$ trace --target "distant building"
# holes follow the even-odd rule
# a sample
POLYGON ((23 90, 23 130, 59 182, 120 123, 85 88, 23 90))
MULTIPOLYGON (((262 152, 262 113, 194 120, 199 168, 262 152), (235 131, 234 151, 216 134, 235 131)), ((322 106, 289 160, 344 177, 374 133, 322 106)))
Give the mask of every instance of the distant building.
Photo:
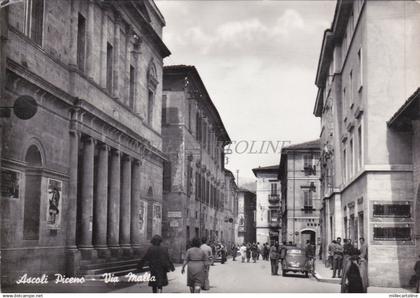
POLYGON ((235 232, 235 244, 249 243, 256 242, 256 197, 255 193, 246 189, 241 188, 238 190, 237 209, 237 216, 235 232))
POLYGON ((224 146, 230 143, 230 139, 218 112, 211 99, 200 77, 198 72, 194 66, 177 65, 164 67, 163 86, 162 125, 163 150, 170 160, 165 164, 163 190, 164 195, 163 218, 163 236, 169 247, 171 256, 177 261, 181 261, 192 237, 206 237, 210 240, 219 241, 232 240, 233 234, 233 221, 231 211, 234 206, 231 191, 235 191, 233 174, 225 170, 224 163, 224 146), (230 211, 227 215, 225 209, 230 211))
POLYGON ((281 202, 282 210, 281 214, 282 220, 282 239, 287 242, 291 242, 299 246, 304 246, 308 240, 319 246, 321 237, 320 232, 320 209, 322 205, 320 198, 320 184, 319 180, 320 174, 319 166, 320 146, 320 141, 317 140, 289 146, 282 149, 279 176, 281 183, 281 202))
POLYGON ((276 241, 282 242, 281 231, 282 228, 281 223, 281 211, 280 182, 278 178, 279 165, 274 165, 272 166, 254 168, 253 172, 257 179, 256 200, 256 240, 260 243, 273 243, 276 241))
POLYGON ((18 2, 1 9, 1 82, 2 106, 12 106, 17 97, 31 96, 39 106, 36 115, 28 120, 20 120, 13 115, 2 123, 1 160, 1 272, 2 283, 15 282, 24 272, 31 276, 59 273, 70 275, 85 274, 93 267, 108 272, 119 269, 123 258, 129 266, 134 265, 149 245, 152 234, 161 234, 162 182, 163 164, 165 157, 162 151, 161 122, 162 78, 163 58, 171 54, 162 40, 162 27, 166 24, 154 1, 127 1, 120 3, 113 1, 100 1, 28 0, 18 2))
POLYGON ((387 122, 420 85, 420 58, 418 51, 420 44, 420 4, 416 1, 349 1, 339 0, 337 4, 331 27, 325 31, 315 80, 318 91, 313 114, 321 119, 321 197, 324 203, 322 213, 323 248, 338 237, 351 239, 357 247, 360 237, 364 237, 369 247, 368 273, 370 285, 375 286, 402 287, 408 285, 416 255, 416 219, 414 211, 416 207, 415 185, 413 185, 413 150, 409 133, 401 133, 387 126, 387 122))

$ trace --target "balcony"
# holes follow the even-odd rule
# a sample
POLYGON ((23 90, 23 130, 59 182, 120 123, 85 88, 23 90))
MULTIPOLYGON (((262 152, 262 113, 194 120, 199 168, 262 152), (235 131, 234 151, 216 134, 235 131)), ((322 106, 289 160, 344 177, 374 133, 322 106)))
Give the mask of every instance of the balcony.
POLYGON ((271 228, 281 228, 281 224, 280 221, 270 221, 269 223, 268 221, 268 226, 271 228))
POLYGON ((269 203, 275 205, 280 203, 280 198, 278 194, 270 194, 269 193, 268 198, 269 203))

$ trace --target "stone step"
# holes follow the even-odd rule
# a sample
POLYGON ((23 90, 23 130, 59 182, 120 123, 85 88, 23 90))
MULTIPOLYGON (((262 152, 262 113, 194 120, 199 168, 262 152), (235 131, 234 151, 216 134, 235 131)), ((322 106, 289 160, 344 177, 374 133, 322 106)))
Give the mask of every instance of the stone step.
POLYGON ((128 265, 132 265, 136 264, 136 266, 141 259, 113 260, 98 259, 93 263, 87 261, 83 261, 81 264, 81 270, 84 271, 95 269, 99 269, 107 267, 114 267, 128 265))

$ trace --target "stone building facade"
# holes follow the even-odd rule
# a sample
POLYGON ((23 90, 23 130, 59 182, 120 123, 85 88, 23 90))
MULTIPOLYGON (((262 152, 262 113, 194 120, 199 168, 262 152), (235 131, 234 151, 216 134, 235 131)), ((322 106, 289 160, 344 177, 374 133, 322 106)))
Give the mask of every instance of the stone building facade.
POLYGON ((250 243, 257 242, 256 239, 256 194, 253 192, 243 188, 238 189, 238 196, 237 205, 238 213, 236 224, 235 243, 239 245, 250 242, 250 243))
POLYGON ((281 183, 281 202, 282 237, 283 241, 289 242, 304 247, 307 240, 312 241, 318 249, 321 241, 320 228, 320 211, 322 204, 320 198, 320 184, 319 180, 320 174, 319 168, 320 146, 320 140, 313 141, 287 146, 282 149, 279 176, 281 183))
POLYGON ((274 166, 259 167, 252 170, 257 179, 256 196, 256 239, 260 244, 265 243, 274 244, 275 241, 282 242, 282 229, 281 212, 282 208, 281 201, 281 188, 280 181, 278 178, 278 173, 279 165, 272 165, 274 166))
POLYGON ((415 258, 415 231, 413 170, 410 140, 387 127, 386 122, 419 85, 420 77, 420 57, 417 52, 420 45, 420 4, 415 1, 361 1, 338 1, 331 28, 325 31, 316 76, 318 91, 313 115, 321 118, 321 194, 323 205, 321 227, 323 231, 323 248, 327 246, 335 237, 350 238, 357 246, 359 237, 364 237, 369 247, 368 275, 371 286, 406 286, 412 273, 412 265, 415 258))
POLYGON ((163 236, 169 244, 170 253, 174 260, 178 261, 182 259, 190 240, 194 237, 201 237, 205 236, 211 241, 224 241, 229 237, 226 233, 234 235, 226 226, 232 226, 231 218, 226 218, 225 209, 231 208, 232 202, 227 201, 233 197, 228 194, 235 189, 232 187, 233 175, 225 170, 224 163, 224 146, 230 143, 230 139, 218 112, 211 99, 200 77, 198 72, 194 66, 176 65, 164 67, 164 87, 162 118, 163 149, 169 160, 164 169, 164 187, 163 236))
POLYGON ((415 219, 415 225, 413 233, 415 236, 415 256, 420 256, 420 88, 418 88, 396 112, 387 123, 390 130, 398 134, 407 141, 403 142, 408 144, 407 152, 412 152, 411 160, 412 159, 413 172, 414 202, 414 206, 412 206, 411 212, 415 219))
POLYGON ((6 39, 1 38, 5 51, 1 63, 6 65, 0 76, 6 80, 2 94, 2 103, 10 107, 18 96, 28 95, 38 103, 38 113, 31 120, 20 120, 13 115, 2 122, 1 227, 2 282, 11 282, 24 273, 31 275, 49 273, 83 274, 84 265, 117 261, 121 259, 132 259, 142 254, 153 234, 161 232, 163 154, 161 132, 162 60, 171 53, 162 41, 162 31, 165 21, 153 1, 134 2, 62 0, 29 0, 7 6, 2 12, 7 22, 6 39))

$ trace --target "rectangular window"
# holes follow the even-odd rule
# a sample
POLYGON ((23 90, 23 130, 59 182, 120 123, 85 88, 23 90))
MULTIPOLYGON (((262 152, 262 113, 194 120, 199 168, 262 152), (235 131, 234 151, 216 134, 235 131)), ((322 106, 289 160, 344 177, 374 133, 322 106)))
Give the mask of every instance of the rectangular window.
POLYGON ((411 218, 411 205, 407 203, 395 203, 393 204, 373 204, 373 217, 388 218, 411 218))
POLYGON ((271 223, 278 223, 279 221, 279 210, 275 209, 270 209, 268 213, 268 222, 271 223))
POLYGON ((346 109, 347 107, 346 88, 343 88, 343 92, 342 105, 342 110, 343 118, 345 121, 346 117, 346 109))
POLYGON ((357 54, 358 56, 359 75, 359 91, 360 91, 363 85, 363 58, 362 53, 363 55, 362 48, 360 48, 357 54))
POLYGON ((351 70, 349 74, 350 94, 350 108, 353 108, 354 101, 353 92, 353 71, 351 70))
POLYGON ((196 116, 196 137, 197 141, 201 143, 202 128, 201 127, 201 118, 199 113, 197 111, 196 116))
POLYGON ((134 100, 135 76, 135 68, 131 65, 130 64, 129 81, 129 107, 132 109, 134 109, 134 100))
POLYGON ((188 129, 190 130, 192 129, 191 125, 192 111, 192 104, 189 100, 188 105, 188 129))
POLYGON ((187 187, 186 185, 187 192, 187 196, 190 197, 192 192, 192 180, 193 170, 191 166, 192 165, 188 165, 187 172, 187 187))
POLYGON ((31 3, 30 14, 30 37, 33 41, 39 45, 42 45, 43 29, 43 21, 44 5, 44 1, 42 0, 33 0, 29 3, 31 3))
POLYGON ((78 14, 78 21, 77 42, 77 61, 78 67, 80 71, 84 71, 85 69, 85 62, 86 42, 86 19, 80 14, 78 14))
POLYGON ((353 144, 353 139, 351 139, 349 143, 349 174, 349 178, 352 178, 353 176, 354 169, 353 160, 354 153, 353 144))
POLYGON ((153 92, 149 90, 148 101, 147 119, 147 123, 150 125, 152 125, 153 121, 154 103, 154 94, 153 92))
POLYGON ((315 174, 315 169, 313 163, 313 156, 310 154, 306 154, 303 156, 304 160, 304 170, 305 176, 307 176, 315 174))
POLYGON ((277 195, 277 183, 271 183, 271 195, 277 195))
POLYGON ((113 48, 111 44, 107 42, 106 66, 106 87, 109 92, 112 92, 113 80, 113 48))
POLYGON ((363 162, 362 145, 363 145, 362 132, 362 128, 360 125, 358 128, 357 134, 358 132, 358 170, 361 170, 363 162))
POLYGON ((304 192, 303 190, 304 196, 304 207, 305 211, 307 208, 308 210, 313 208, 313 200, 312 191, 305 190, 304 192))
POLYGON ((343 169, 343 182, 346 182, 347 178, 347 158, 346 149, 344 149, 343 152, 343 163, 342 161, 343 169))
POLYGON ((195 178, 195 198, 198 202, 199 201, 200 193, 200 174, 197 172, 196 171, 195 178))
POLYGON ((164 161, 163 166, 163 190, 166 192, 171 192, 171 163, 168 161, 164 161))
POLYGON ((373 230, 373 240, 392 241, 411 241, 412 239, 411 231, 411 227, 374 227, 373 230))

